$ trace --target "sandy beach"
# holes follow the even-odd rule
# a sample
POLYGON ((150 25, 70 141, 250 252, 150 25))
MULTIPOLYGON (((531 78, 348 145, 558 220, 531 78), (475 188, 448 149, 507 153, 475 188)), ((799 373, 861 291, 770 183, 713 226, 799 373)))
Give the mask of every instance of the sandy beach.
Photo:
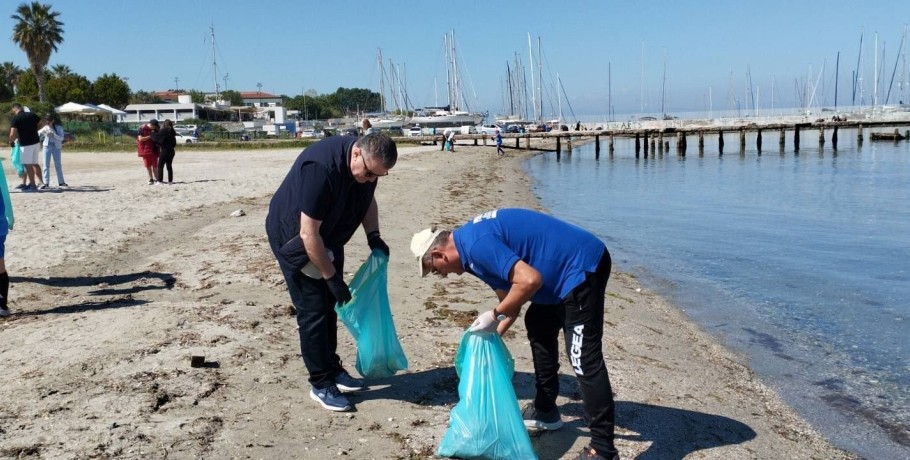
MULTIPOLYGON (((495 147, 458 146, 456 153, 439 152, 438 146, 402 147, 398 165, 380 183, 377 194, 383 236, 391 248, 389 292, 397 329, 411 369, 390 378, 369 382, 370 390, 352 395, 357 412, 332 414, 310 400, 290 300, 262 229, 268 202, 299 150, 177 151, 174 185, 150 186, 136 152, 102 153, 63 152, 68 188, 11 195, 17 223, 6 244, 12 316, 0 321, 0 458, 120 458, 431 459, 448 425, 448 414, 458 399, 454 355, 464 329, 480 311, 494 307, 494 292, 471 276, 421 279, 408 249, 412 233, 430 225, 455 226, 484 211, 504 206, 539 207, 519 163, 534 152, 507 150, 507 157, 495 156, 495 147), (205 355, 205 367, 190 367, 192 355, 205 355)), ((617 404, 617 444, 623 459, 854 459, 821 438, 743 364, 743 358, 727 351, 665 300, 641 287, 634 278, 614 271, 608 286, 604 349, 617 404)), ((562 368, 560 407, 566 427, 531 438, 541 459, 573 458, 589 440, 576 381, 566 360, 562 368)), ((521 320, 504 338, 515 360, 514 386, 522 404, 533 396, 532 364, 521 320)), ((369 252, 361 231, 348 245, 346 273, 348 280, 369 252)), ((339 353, 353 372, 355 345, 345 330, 340 335, 339 353)), ((4 161, 9 185, 18 183, 8 161, 4 161)))

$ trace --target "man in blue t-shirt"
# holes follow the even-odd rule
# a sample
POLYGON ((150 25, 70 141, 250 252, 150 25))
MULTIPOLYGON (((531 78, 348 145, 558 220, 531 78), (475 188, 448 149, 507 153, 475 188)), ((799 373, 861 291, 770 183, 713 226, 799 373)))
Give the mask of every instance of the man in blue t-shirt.
POLYGON ((614 401, 602 350, 604 311, 604 296, 611 268, 610 254, 603 243, 591 233, 550 216, 528 209, 506 208, 483 213, 452 232, 427 229, 414 235, 410 248, 418 260, 421 277, 433 272, 440 275, 471 273, 494 289, 499 299, 496 307, 479 315, 470 328, 471 332, 496 331, 501 335, 513 324, 525 303, 532 302, 524 317, 533 357, 537 392, 534 401, 523 409, 524 424, 531 429, 555 430, 563 425, 556 401, 559 391, 558 371, 559 365, 558 334, 563 330, 570 363, 580 383, 586 413, 590 421, 591 442, 580 454, 579 459, 619 459, 614 443, 614 401))
POLYGON ((311 145, 298 156, 287 176, 272 197, 266 219, 266 230, 271 248, 283 273, 296 312, 302 358, 309 373, 310 397, 327 409, 335 411, 348 411, 355 407, 340 391, 358 391, 365 388, 364 382, 351 376, 342 366, 337 351, 337 316, 334 309, 336 302, 347 302, 352 298, 349 289, 343 278, 344 246, 362 224, 370 249, 380 249, 388 255, 389 249, 380 236, 377 205, 374 196, 378 178, 387 175, 397 161, 397 146, 388 136, 376 133, 357 138, 353 136, 333 136, 311 145))

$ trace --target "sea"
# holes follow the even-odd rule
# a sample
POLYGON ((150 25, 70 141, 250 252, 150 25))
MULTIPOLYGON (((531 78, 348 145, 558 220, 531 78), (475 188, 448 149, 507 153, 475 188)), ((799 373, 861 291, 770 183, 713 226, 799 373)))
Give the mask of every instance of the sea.
MULTIPOLYGON (((536 195, 551 214, 593 231, 608 244, 616 269, 635 275, 643 285, 670 300, 690 318, 739 355, 786 402, 835 445, 870 459, 910 459, 910 141, 870 141, 868 127, 861 142, 856 130, 840 129, 836 148, 827 133, 825 142, 819 141, 817 131, 802 131, 798 150, 789 132, 784 147, 778 147, 778 136, 765 133, 762 151, 757 150, 754 134, 748 136, 745 148, 740 148, 739 133, 726 133, 724 151, 718 150, 717 135, 706 136, 703 151, 697 148, 697 139, 690 137, 685 155, 678 155, 674 144, 667 150, 635 155, 634 140, 617 138, 611 155, 602 136, 599 159, 593 142, 567 151, 540 154, 525 162, 536 195)), ((875 130, 893 133, 893 127, 875 130)))

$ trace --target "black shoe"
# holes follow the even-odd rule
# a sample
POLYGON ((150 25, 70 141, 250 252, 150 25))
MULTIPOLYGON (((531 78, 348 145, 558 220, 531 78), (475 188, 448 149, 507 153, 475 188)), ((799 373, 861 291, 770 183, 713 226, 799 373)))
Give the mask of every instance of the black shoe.
POLYGON ((155 180, 151 179, 149 179, 148 184, 149 185, 153 185, 155 184, 155 180))
POLYGON ((582 451, 576 459, 577 460, 619 460, 619 456, 618 453, 609 458, 603 456, 598 454, 590 445, 584 447, 582 451))
POLYGON ((49 189, 49 186, 46 184, 42 184, 39 188, 39 189, 44 190, 49 189))
POLYGON ((64 183, 59 183, 58 186, 61 187, 68 187, 68 184, 64 183))
POLYGON ((16 186, 15 189, 20 190, 24 189, 28 186, 25 184, 20 184, 16 186))
POLYGON ((537 410, 533 402, 529 402, 522 411, 522 415, 526 428, 533 430, 556 430, 562 427, 563 423, 558 408, 552 410, 547 412, 542 412, 537 410))

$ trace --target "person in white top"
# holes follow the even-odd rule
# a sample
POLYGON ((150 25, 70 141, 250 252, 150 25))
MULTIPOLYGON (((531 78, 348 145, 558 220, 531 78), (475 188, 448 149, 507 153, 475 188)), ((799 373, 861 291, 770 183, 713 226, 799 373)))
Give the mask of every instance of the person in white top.
POLYGON ((66 187, 67 185, 64 179, 63 170, 61 162, 61 152, 65 134, 62 126, 56 114, 52 112, 46 115, 45 120, 45 125, 39 130, 39 134, 43 140, 43 183, 39 188, 44 189, 49 188, 50 180, 50 160, 53 158, 58 184, 61 187, 66 187))

